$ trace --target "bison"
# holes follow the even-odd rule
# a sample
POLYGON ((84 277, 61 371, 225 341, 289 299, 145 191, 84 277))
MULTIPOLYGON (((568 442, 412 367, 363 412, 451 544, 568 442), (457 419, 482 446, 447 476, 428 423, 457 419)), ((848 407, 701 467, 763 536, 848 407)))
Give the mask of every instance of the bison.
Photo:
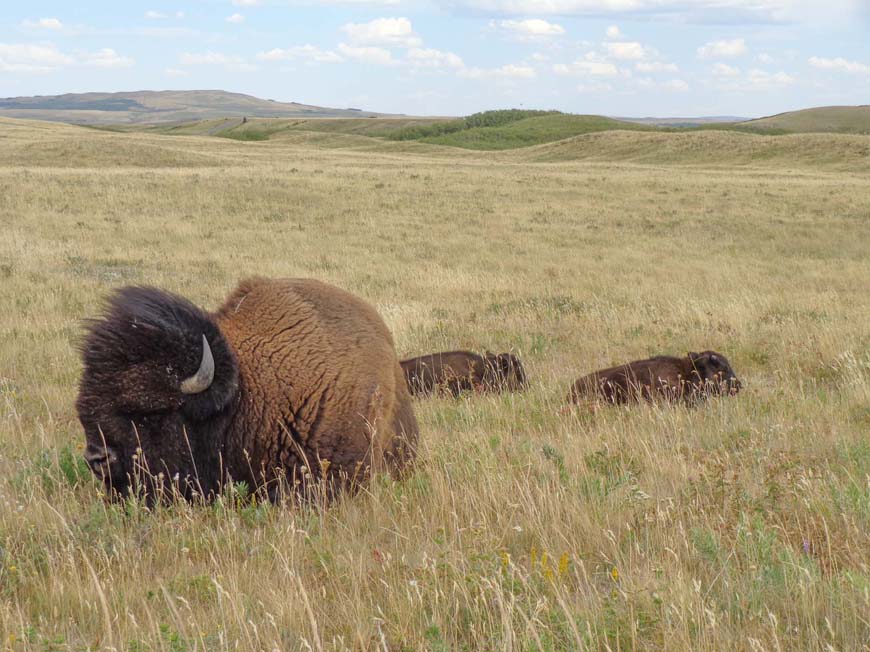
POLYGON ((488 352, 483 356, 467 351, 451 351, 422 356, 400 361, 410 392, 415 395, 427 395, 437 391, 449 391, 455 398, 464 390, 487 391, 516 391, 527 387, 527 380, 524 368, 518 357, 509 353, 495 354, 488 352))
POLYGON ((568 396, 568 402, 578 404, 586 400, 595 401, 601 399, 610 403, 624 403, 646 399, 663 398, 667 400, 681 400, 689 404, 704 396, 726 392, 735 395, 742 387, 726 357, 719 353, 707 350, 701 353, 689 352, 685 358, 661 356, 640 360, 594 372, 579 379, 574 383, 568 396))
POLYGON ((356 486, 374 470, 388 470, 398 474, 412 462, 419 429, 389 330, 371 305, 342 290, 312 279, 244 279, 217 312, 207 313, 184 298, 152 287, 125 287, 111 295, 102 318, 90 321, 82 348, 84 368, 76 408, 87 439, 85 458, 95 475, 102 479, 111 493, 165 495, 176 491, 186 498, 215 496, 228 482, 242 481, 275 500, 280 486, 294 486, 294 496, 307 488, 327 487, 330 495, 343 487, 356 486))

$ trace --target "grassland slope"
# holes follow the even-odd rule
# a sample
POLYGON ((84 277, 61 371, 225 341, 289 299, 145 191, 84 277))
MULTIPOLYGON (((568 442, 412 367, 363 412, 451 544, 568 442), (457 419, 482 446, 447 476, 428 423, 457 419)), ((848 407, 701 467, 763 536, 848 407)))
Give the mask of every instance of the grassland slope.
POLYGON ((708 167, 762 166, 798 169, 805 168, 854 172, 870 170, 870 137, 833 134, 803 134, 770 136, 730 131, 705 131, 683 132, 634 132, 616 131, 588 134, 516 152, 517 156, 525 160, 544 162, 588 161, 708 167))
MULTIPOLYGON (((0 641, 9 652, 43 650, 368 652, 377 650, 550 652, 636 650, 682 652, 809 650, 865 651, 870 636, 870 443, 869 174, 774 157, 738 165, 694 166, 717 134, 602 133, 521 150, 485 152, 339 133, 287 132, 266 142, 97 130, 0 119, 0 641), (181 293, 208 310, 219 306, 241 276, 319 277, 367 299, 384 316, 402 356, 459 348, 515 351, 526 364, 531 386, 524 393, 415 400, 421 433, 417 467, 402 482, 379 476, 366 489, 331 506, 262 504, 237 484, 210 505, 107 501, 82 458, 84 437, 75 412, 83 318, 98 316, 105 296, 121 284, 151 284, 181 293), (587 371, 659 353, 678 354, 703 347, 726 352, 745 387, 739 396, 686 406, 638 405, 564 414, 568 384, 587 371), (546 150, 597 144, 600 158, 536 161, 546 150), (650 152, 681 143, 658 163, 639 165, 628 154, 632 138, 650 152)), ((826 148, 868 137, 790 136, 826 148)))
POLYGON ((745 128, 763 130, 781 130, 796 133, 821 132, 827 132, 857 134, 870 134, 870 106, 831 106, 799 110, 739 123, 739 128, 745 128))

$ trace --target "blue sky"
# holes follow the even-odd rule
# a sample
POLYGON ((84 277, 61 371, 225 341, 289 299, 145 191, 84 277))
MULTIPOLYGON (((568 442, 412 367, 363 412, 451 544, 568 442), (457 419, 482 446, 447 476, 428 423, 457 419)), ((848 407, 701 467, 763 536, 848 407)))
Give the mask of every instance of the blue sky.
POLYGON ((26 3, 5 2, 0 12, 0 97, 68 92, 210 88, 249 93, 260 97, 327 106, 434 115, 459 115, 487 109, 519 106, 621 116, 765 115, 810 106, 870 103, 870 0, 268 0, 167 0, 117 2, 33 0, 26 3))

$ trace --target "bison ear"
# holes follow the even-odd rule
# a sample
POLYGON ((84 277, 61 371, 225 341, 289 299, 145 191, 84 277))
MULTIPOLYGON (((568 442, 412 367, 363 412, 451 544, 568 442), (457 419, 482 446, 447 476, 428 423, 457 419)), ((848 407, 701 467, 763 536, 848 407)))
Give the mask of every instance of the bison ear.
POLYGON ((694 362, 695 361, 699 358, 701 357, 699 353, 695 352, 688 352, 688 355, 687 353, 689 359, 694 362))

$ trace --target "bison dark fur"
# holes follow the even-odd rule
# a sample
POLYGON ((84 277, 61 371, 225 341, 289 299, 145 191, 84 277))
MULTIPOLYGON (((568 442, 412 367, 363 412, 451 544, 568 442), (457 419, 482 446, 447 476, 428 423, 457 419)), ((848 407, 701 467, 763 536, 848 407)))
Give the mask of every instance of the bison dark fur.
POLYGON ((569 403, 580 403, 586 400, 602 400, 612 403, 623 403, 645 399, 663 398, 667 400, 681 400, 690 403, 707 394, 737 393, 742 387, 726 357, 714 351, 705 351, 701 353, 690 352, 683 358, 664 356, 655 357, 601 370, 580 378, 574 383, 568 396, 569 403))
POLYGON ((82 349, 84 369, 76 408, 87 439, 86 461, 109 488, 123 494, 144 490, 152 496, 174 488, 187 497, 215 495, 227 481, 243 481, 274 496, 274 488, 286 479, 300 491, 313 479, 333 489, 355 484, 376 467, 400 472, 412 459, 419 429, 389 331, 372 306, 339 289, 313 280, 255 278, 243 281, 216 313, 206 313, 182 297, 149 287, 126 287, 113 294, 101 319, 90 321, 82 349))
POLYGON ((426 395, 438 391, 449 391, 454 397, 467 390, 482 391, 516 391, 527 387, 527 380, 524 368, 518 357, 509 353, 495 354, 488 352, 483 356, 469 351, 451 351, 426 355, 401 361, 410 392, 415 395, 426 395))

